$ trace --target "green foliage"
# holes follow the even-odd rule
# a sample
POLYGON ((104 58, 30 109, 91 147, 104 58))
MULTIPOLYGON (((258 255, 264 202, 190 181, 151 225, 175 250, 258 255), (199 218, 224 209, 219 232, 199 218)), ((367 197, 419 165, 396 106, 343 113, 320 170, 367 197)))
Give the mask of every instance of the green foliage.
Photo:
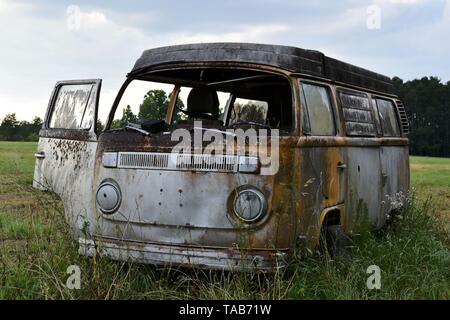
POLYGON ((137 116, 133 113, 131 108, 130 105, 127 105, 122 111, 122 118, 120 119, 114 119, 111 125, 111 128, 122 128, 126 126, 129 122, 134 122, 137 120, 137 116))
POLYGON ((97 128, 97 132, 100 132, 104 130, 104 126, 100 119, 97 119, 97 123, 96 124, 97 128))
POLYGON ((169 100, 164 90, 156 89, 148 91, 139 107, 139 118, 148 119, 161 119, 165 118, 167 111, 169 100))
MULTIPOLYGON (((155 89, 147 92, 142 102, 139 107, 139 118, 144 119, 165 119, 167 112, 170 100, 170 96, 167 95, 164 90, 155 89)), ((184 109, 184 105, 181 99, 177 97, 176 105, 176 109, 184 109)), ((177 121, 183 118, 183 115, 175 109, 174 116, 174 121, 177 121)))
POLYGON ((353 237, 354 241, 351 260, 339 260, 331 261, 313 258, 308 258, 300 262, 299 277, 290 291, 289 297, 295 299, 450 299, 450 264, 449 235, 442 226, 442 221, 437 218, 433 207, 433 203, 428 200, 421 202, 413 198, 410 206, 401 212, 396 223, 377 232, 371 232, 366 227, 353 237), (381 268, 381 290, 369 290, 366 285, 368 276, 367 269, 370 265, 375 265, 381 268))
POLYGON ((411 154, 417 155, 436 156, 446 157, 450 156, 450 83, 443 84, 437 77, 425 77, 405 82, 395 76, 394 84, 400 98, 404 101, 411 127, 410 140, 410 146, 411 154))
POLYGON ((27 121, 18 121, 15 113, 10 113, 5 116, 1 123, 0 128, 0 140, 15 141, 38 141, 38 133, 42 126, 43 122, 39 117, 34 117, 31 123, 27 121))

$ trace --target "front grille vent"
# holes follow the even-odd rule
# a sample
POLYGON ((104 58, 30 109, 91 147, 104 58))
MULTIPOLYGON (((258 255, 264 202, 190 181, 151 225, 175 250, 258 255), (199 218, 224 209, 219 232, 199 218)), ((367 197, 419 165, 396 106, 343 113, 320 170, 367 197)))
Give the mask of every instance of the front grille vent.
POLYGON ((134 152, 133 152, 119 152, 117 168, 138 169, 144 169, 188 171, 202 171, 225 172, 238 172, 239 166, 238 156, 232 155, 213 155, 191 154, 169 153, 134 152))

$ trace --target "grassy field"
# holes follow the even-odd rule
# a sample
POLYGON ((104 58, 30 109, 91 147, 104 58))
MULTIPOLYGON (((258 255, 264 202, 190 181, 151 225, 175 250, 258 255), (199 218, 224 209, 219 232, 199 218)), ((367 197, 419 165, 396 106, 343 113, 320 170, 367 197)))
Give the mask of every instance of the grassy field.
POLYGON ((403 213, 402 223, 377 233, 362 232, 354 241, 352 259, 332 261, 316 257, 307 257, 293 264, 285 271, 272 275, 239 274, 189 270, 169 270, 150 266, 118 262, 100 258, 85 258, 78 255, 76 243, 69 238, 66 225, 62 216, 62 204, 53 194, 35 191, 31 186, 34 164, 35 143, 14 143, 0 142, 0 299, 179 299, 187 298, 200 299, 450 299, 450 244, 448 230, 450 219, 450 159, 411 157, 411 182, 417 191, 410 208, 403 213), (69 265, 80 265, 82 281, 81 290, 71 290, 65 287, 67 277, 66 270, 69 265), (370 290, 366 288, 367 267, 374 264, 381 268, 381 290, 370 290))
POLYGON ((411 185, 415 188, 420 199, 424 199, 426 197, 431 197, 437 208, 437 212, 445 221, 450 222, 450 159, 446 158, 416 157, 411 157, 410 168, 411 166, 411 185))

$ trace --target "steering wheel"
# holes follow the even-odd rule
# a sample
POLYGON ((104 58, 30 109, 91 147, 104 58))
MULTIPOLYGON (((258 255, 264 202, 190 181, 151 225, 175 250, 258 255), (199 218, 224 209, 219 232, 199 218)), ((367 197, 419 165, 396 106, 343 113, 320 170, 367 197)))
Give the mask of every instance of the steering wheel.
POLYGON ((177 109, 191 118, 201 118, 209 120, 218 120, 217 117, 212 114, 208 113, 200 112, 190 112, 186 110, 184 110, 176 106, 176 110, 177 109))

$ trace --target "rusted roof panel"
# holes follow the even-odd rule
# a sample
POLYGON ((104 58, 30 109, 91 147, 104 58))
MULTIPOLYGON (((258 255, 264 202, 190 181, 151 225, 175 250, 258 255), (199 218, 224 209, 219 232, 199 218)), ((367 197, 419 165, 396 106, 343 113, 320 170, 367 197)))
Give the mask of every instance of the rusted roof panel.
POLYGON ((131 75, 162 65, 178 63, 213 62, 233 62, 258 64, 279 67, 294 72, 324 78, 338 82, 366 88, 373 90, 390 94, 394 93, 393 85, 389 77, 328 57, 318 51, 288 46, 245 43, 200 43, 162 47, 146 50, 136 62, 130 74, 131 75))

